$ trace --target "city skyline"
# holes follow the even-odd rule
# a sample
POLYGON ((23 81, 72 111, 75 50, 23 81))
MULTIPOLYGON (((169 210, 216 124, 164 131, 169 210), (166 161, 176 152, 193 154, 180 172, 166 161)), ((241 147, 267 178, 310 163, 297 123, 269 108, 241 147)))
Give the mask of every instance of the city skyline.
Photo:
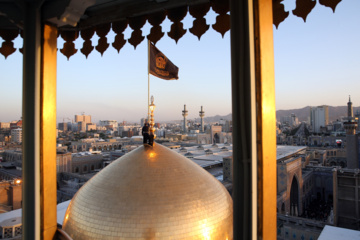
MULTIPOLYGON (((285 1, 286 11, 290 11, 290 16, 274 30, 275 72, 277 110, 299 108, 307 106, 330 105, 336 106, 343 105, 348 95, 351 95, 354 106, 360 106, 360 97, 356 95, 356 90, 359 85, 356 81, 360 76, 357 67, 360 63, 360 49, 357 45, 360 34, 354 30, 360 23, 360 17, 355 13, 360 4, 354 0, 342 1, 333 14, 331 9, 318 4, 309 15, 305 24, 301 18, 293 16, 291 11, 295 8, 295 1, 285 1)), ((138 122, 147 115, 147 43, 145 39, 135 50, 130 44, 125 44, 119 55, 111 45, 102 58, 98 52, 93 51, 86 60, 82 54, 73 55, 69 61, 58 51, 58 62, 57 121, 61 123, 63 118, 73 119, 74 115, 82 112, 93 117, 94 122, 106 119, 121 121, 138 122)), ((230 32, 222 38, 220 34, 211 29, 199 40, 189 32, 177 43, 168 37, 164 37, 156 45, 179 69, 179 80, 165 81, 151 76, 151 93, 156 99, 155 121, 182 120, 181 112, 185 103, 189 112, 189 119, 199 118, 200 107, 204 106, 205 116, 226 115, 231 113, 230 32)), ((21 118, 22 77, 22 54, 18 52, 5 59, 0 58, 0 70, 2 74, 0 81, 3 90, 0 99, 2 103, 0 121, 7 122, 21 118)), ((185 30, 191 27, 193 19, 189 14, 183 22, 185 30)), ((212 11, 207 16, 207 23, 213 25, 215 16, 212 11)), ((171 27, 167 18, 162 25, 164 33, 171 27)), ((143 36, 149 32, 149 22, 143 27, 143 36)), ((19 36, 14 47, 19 48, 23 44, 19 36)), ((108 43, 112 43, 114 34, 109 32, 108 43)), ((59 37, 58 48, 62 49, 64 41, 59 37)), ((75 41, 76 48, 81 49, 81 41, 75 41)), ((125 31, 125 39, 129 38, 130 31, 125 31)), ((91 41, 97 42, 98 38, 96 35, 91 41)))

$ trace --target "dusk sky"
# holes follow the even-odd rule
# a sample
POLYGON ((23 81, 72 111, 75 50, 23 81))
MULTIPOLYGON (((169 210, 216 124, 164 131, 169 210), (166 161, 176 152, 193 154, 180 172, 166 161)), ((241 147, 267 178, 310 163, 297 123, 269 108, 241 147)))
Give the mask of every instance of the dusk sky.
MULTIPOLYGON (((286 9, 291 15, 274 30, 275 71, 276 87, 276 109, 292 109, 326 104, 336 106, 345 105, 350 94, 355 107, 360 105, 360 96, 358 92, 360 85, 360 17, 358 13, 360 7, 360 0, 343 0, 337 7, 334 14, 331 9, 317 3, 314 9, 308 16, 306 24, 302 19, 292 15, 292 11, 295 7, 295 0, 285 0, 286 9)), ((75 114, 92 115, 95 124, 100 120, 112 120, 136 122, 147 115, 147 43, 145 39, 136 49, 128 43, 120 50, 120 55, 111 45, 102 57, 95 49, 87 59, 80 52, 68 59, 58 51, 57 94, 57 122, 70 121, 66 118, 73 119, 75 114)), ((155 99, 155 122, 182 119, 181 112, 185 103, 189 112, 188 119, 197 118, 201 106, 204 106, 205 116, 224 115, 231 113, 230 33, 226 33, 224 37, 210 28, 199 40, 188 31, 177 43, 166 35, 156 45, 171 61, 179 67, 179 80, 167 81, 151 76, 151 93, 155 99)), ((22 54, 17 52, 6 59, 0 55, 0 84, 1 88, 0 101, 0 122, 5 122, 21 118, 22 78, 22 54)), ((193 19, 189 14, 183 22, 185 30, 191 28, 193 19)), ((207 16, 207 23, 211 25, 215 22, 215 14, 211 10, 207 16)), ((167 18, 162 24, 164 33, 170 30, 170 22, 167 18)), ((151 26, 147 22, 143 29, 143 35, 148 35, 151 26)), ((107 36, 109 44, 113 43, 114 35, 111 31, 107 36)), ((15 42, 15 48, 23 46, 20 36, 15 42)), ((81 38, 75 42, 77 50, 81 48, 83 42, 81 38)), ((64 41, 59 37, 58 48, 62 48, 64 41)), ((129 26, 125 33, 125 39, 130 38, 129 26)), ((99 38, 94 35, 92 41, 95 46, 99 38)))

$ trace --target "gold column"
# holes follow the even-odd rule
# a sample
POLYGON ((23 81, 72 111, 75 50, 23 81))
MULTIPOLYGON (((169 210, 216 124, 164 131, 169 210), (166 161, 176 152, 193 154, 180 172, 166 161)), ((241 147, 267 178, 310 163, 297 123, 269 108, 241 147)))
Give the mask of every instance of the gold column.
POLYGON ((257 108, 257 141, 258 171, 258 239, 271 240, 276 238, 276 159, 276 121, 275 90, 273 36, 273 22, 272 1, 264 0, 254 0, 254 7, 255 49, 256 96, 257 108))
POLYGON ((40 130, 40 153, 41 191, 41 239, 47 240, 53 239, 57 228, 57 199, 56 176, 56 85, 57 51, 57 30, 54 26, 45 25, 43 29, 42 42, 41 65, 41 81, 40 79, 41 96, 40 103, 41 107, 40 130))

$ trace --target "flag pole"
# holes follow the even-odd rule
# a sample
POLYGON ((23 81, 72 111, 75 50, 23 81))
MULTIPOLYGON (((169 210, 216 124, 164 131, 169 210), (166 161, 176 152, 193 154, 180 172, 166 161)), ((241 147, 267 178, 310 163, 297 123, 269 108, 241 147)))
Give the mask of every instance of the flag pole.
POLYGON ((150 107, 149 109, 150 103, 150 41, 148 38, 148 103, 147 107, 148 111, 148 124, 150 120, 150 107))

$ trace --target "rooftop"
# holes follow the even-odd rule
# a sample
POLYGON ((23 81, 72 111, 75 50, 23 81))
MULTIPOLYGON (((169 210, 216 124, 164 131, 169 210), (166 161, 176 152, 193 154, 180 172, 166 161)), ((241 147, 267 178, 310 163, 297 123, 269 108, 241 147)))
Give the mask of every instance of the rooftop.
POLYGON ((277 160, 288 157, 295 154, 299 153, 307 148, 307 146, 293 146, 281 145, 277 145, 277 160))
POLYGON ((360 231, 358 231, 342 228, 326 225, 320 235, 318 239, 319 240, 340 240, 338 239, 345 240, 351 240, 360 239, 360 231))

